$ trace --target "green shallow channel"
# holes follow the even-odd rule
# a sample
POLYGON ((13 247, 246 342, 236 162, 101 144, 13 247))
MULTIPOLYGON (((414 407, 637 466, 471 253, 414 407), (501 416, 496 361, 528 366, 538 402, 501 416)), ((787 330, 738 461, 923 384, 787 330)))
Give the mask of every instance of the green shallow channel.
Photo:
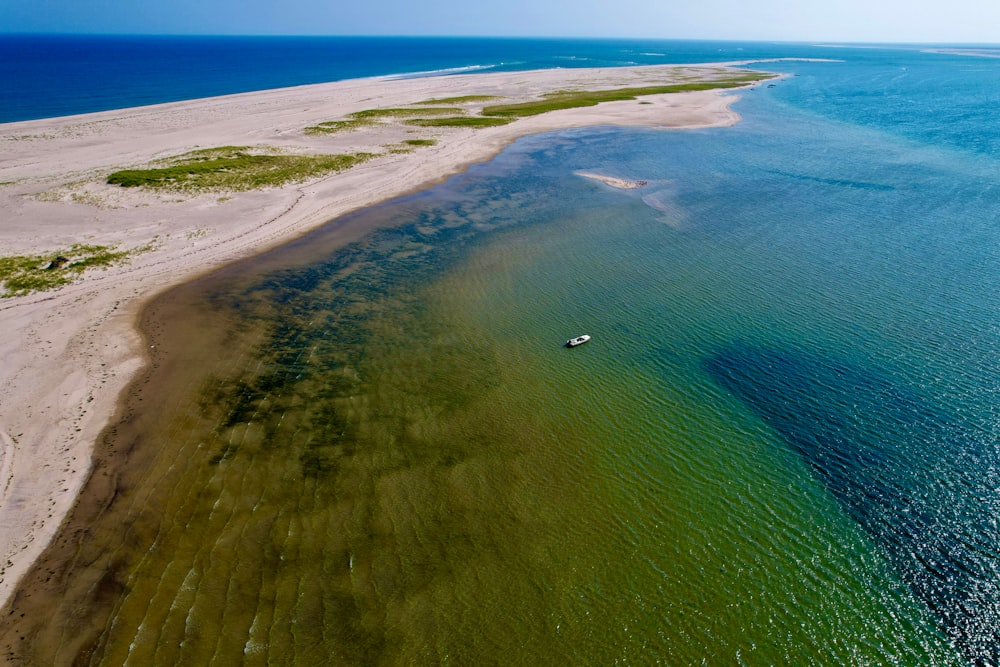
POLYGON ((546 142, 525 145, 474 176, 355 216, 260 259, 230 268, 158 299, 143 316, 155 363, 134 389, 99 453, 93 478, 71 521, 11 610, 26 617, 2 637, 7 655, 34 664, 172 665, 177 664, 542 664, 752 663, 815 664, 876 662, 891 657, 939 662, 943 645, 927 615, 801 462, 737 403, 707 381, 699 357, 723 302, 741 300, 740 289, 703 263, 729 261, 715 240, 681 235, 641 201, 573 176, 546 142), (352 226, 381 229, 343 247, 343 230, 352 226), (567 351, 561 341, 584 332, 595 335, 592 343, 567 351), (534 160, 551 160, 552 180, 539 185, 534 160), (569 194, 541 197, 546 187, 569 194))

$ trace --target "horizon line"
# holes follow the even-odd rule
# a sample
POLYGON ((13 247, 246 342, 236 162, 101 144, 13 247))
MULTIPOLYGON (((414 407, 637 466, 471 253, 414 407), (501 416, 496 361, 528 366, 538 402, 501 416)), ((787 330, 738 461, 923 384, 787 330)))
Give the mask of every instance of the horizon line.
POLYGON ((564 41, 575 40, 600 41, 710 42, 800 44, 824 47, 875 46, 957 46, 987 48, 1000 48, 1000 42, 926 41, 864 41, 817 39, 794 40, 785 39, 688 37, 591 36, 585 35, 485 35, 463 34, 325 34, 293 33, 236 33, 108 32, 40 31, 0 31, 0 37, 118 37, 141 38, 159 37, 168 38, 275 38, 298 39, 444 39, 545 40, 564 41))

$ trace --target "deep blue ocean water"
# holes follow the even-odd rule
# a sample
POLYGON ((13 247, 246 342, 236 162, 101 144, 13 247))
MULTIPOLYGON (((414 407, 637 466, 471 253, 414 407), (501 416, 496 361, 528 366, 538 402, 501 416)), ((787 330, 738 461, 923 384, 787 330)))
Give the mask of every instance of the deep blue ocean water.
POLYGON ((525 70, 543 68, 710 62, 779 57, 830 57, 830 49, 805 44, 656 40, 514 39, 362 37, 235 37, 0 35, 0 122, 60 116, 227 94, 372 76, 443 74, 461 72, 525 70))
MULTIPOLYGON (((538 42, 518 56, 516 43, 490 39, 472 59, 427 58, 413 70, 482 65, 535 67, 575 55, 600 64, 638 60, 624 49, 671 63, 770 56, 829 58, 839 62, 768 64, 789 78, 742 93, 735 127, 689 131, 589 128, 524 138, 496 158, 425 192, 353 214, 390 228, 344 250, 320 232, 216 277, 204 305, 272 333, 244 353, 220 353, 227 374, 196 398, 171 397, 170 437, 147 435, 157 450, 177 446, 163 469, 188 468, 165 480, 164 515, 150 518, 156 549, 107 533, 120 554, 137 549, 119 596, 103 608, 94 662, 240 660, 246 655, 276 661, 337 656, 340 662, 507 662, 521 664, 1000 664, 1000 140, 1000 61, 990 49, 946 53, 915 47, 877 49, 692 43, 538 42), (573 174, 581 169, 648 181, 642 190, 618 191, 573 174), (207 401, 234 397, 207 435, 188 423, 207 401), (560 341, 583 332, 595 336, 585 347, 564 351, 560 341)), ((351 75, 400 72, 395 60, 351 75)), ((161 483, 153 476, 130 485, 144 493, 161 483)))

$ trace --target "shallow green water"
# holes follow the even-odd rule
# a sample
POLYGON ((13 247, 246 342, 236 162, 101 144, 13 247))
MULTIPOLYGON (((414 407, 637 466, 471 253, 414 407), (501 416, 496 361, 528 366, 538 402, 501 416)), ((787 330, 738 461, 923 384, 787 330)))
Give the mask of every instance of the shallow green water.
MULTIPOLYGON (((329 255, 321 233, 261 261, 266 266, 293 265, 256 278, 251 266, 236 267, 159 306, 149 319, 167 326, 158 343, 158 367, 134 402, 137 417, 119 427, 118 441, 139 440, 147 458, 124 466, 120 491, 90 524, 92 539, 75 561, 116 595, 94 598, 92 583, 60 603, 71 619, 55 645, 57 660, 80 654, 99 664, 400 664, 712 662, 876 663, 889 659, 946 662, 935 623, 862 531, 843 513, 802 461, 705 374, 703 353, 732 338, 734 325, 748 338, 769 329, 773 310, 795 309, 796 294, 755 304, 756 280, 781 254, 755 260, 725 237, 682 230, 631 194, 615 192, 556 168, 539 184, 541 164, 562 159, 567 137, 530 142, 447 187, 366 213, 401 226, 329 255), (595 337, 587 346, 567 351, 561 341, 586 331, 595 337), (182 314, 189 326, 171 333, 170 321, 182 314), (217 339, 196 343, 199 329, 217 339)), ((599 132, 571 138, 599 146, 621 138, 599 132)))
POLYGON ((574 131, 521 141, 497 159, 426 193, 365 211, 274 253, 229 269, 161 299, 146 316, 156 363, 109 438, 84 501, 20 604, 45 620, 4 638, 38 663, 125 664, 955 664, 990 660, 997 632, 996 443, 1000 294, 993 288, 999 245, 993 162, 798 112, 759 90, 735 128, 698 132, 574 131), (620 192, 573 174, 580 168, 649 181, 643 190, 620 192), (341 249, 344 228, 382 229, 341 249), (570 351, 561 342, 585 332, 594 338, 570 351))

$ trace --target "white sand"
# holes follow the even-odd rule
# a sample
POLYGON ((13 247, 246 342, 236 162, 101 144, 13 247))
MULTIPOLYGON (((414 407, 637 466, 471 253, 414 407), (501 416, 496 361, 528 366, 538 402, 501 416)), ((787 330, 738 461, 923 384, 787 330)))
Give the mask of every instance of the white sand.
MULTIPOLYGON (((124 265, 85 274, 79 282, 54 291, 0 300, 0 603, 7 602, 17 582, 51 540, 86 479, 95 442, 113 415, 120 395, 144 363, 143 341, 134 327, 141 305, 157 292, 227 262, 251 256, 352 211, 429 185, 491 156, 517 137, 557 129, 605 124, 687 128, 730 125, 738 119, 729 107, 735 96, 714 92, 685 93, 549 113, 489 129, 420 129, 392 123, 339 134, 307 137, 302 128, 342 117, 351 111, 408 104, 427 99, 465 95, 499 95, 513 101, 536 98, 542 92, 576 87, 590 89, 669 83, 681 77, 722 75, 719 66, 657 67, 500 73, 403 80, 355 80, 62 118, 0 125, 0 255, 52 252, 75 243, 110 244, 129 249, 153 242, 155 247, 124 265), (255 192, 190 196, 127 190, 103 183, 108 173, 197 148, 230 145, 267 145, 295 151, 330 153, 384 150, 384 146, 417 137, 438 139, 435 146, 382 157, 348 171, 303 184, 255 192)), ((344 228, 345 243, 366 230, 344 228)), ((475 112, 483 103, 464 105, 475 112)))

